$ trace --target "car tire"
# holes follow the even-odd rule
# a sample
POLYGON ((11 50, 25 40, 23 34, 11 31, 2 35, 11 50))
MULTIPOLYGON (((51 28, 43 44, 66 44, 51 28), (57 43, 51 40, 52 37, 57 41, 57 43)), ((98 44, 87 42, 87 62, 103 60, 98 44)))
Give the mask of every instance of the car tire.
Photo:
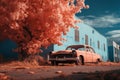
POLYGON ((54 61, 51 61, 51 65, 55 66, 54 65, 54 61))
POLYGON ((77 58, 77 61, 74 63, 77 65, 84 65, 84 60, 82 56, 80 56, 78 60, 77 58))
POLYGON ((99 62, 103 62, 99 59, 97 59, 96 62, 96 64, 101 63, 99 62))

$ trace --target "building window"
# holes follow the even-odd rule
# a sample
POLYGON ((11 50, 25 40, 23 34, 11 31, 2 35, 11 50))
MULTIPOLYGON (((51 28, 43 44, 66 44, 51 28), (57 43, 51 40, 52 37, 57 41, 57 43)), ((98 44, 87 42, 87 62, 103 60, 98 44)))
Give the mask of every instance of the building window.
POLYGON ((92 30, 93 35, 94 34, 94 30, 92 30))
POLYGON ((100 49, 100 42, 98 40, 97 44, 98 42, 98 49, 100 49))
POLYGON ((85 35, 85 44, 88 45, 88 35, 85 35))
POLYGON ((75 29, 75 41, 78 41, 79 43, 79 30, 77 29, 75 29))
POLYGON ((117 48, 114 47, 114 51, 116 55, 118 53, 117 48))
POLYGON ((104 52, 106 50, 105 45, 104 43, 104 52))

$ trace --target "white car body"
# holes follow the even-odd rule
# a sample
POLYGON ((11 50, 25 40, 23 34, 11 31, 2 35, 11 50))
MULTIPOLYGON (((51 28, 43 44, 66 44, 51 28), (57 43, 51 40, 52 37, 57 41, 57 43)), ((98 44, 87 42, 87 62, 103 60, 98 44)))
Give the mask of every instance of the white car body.
POLYGON ((78 63, 83 64, 87 62, 97 62, 101 61, 101 56, 99 54, 95 53, 94 49, 91 47, 87 45, 70 45, 72 46, 68 46, 66 49, 66 50, 55 51, 51 52, 48 56, 48 60, 51 61, 51 62, 54 66, 55 64, 58 65, 58 63, 76 63, 78 66, 78 63))

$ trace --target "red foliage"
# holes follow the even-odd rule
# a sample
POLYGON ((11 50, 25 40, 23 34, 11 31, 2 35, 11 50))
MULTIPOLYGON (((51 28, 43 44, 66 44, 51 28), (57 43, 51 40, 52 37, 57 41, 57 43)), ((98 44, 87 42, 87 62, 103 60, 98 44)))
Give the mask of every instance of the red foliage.
POLYGON ((75 27, 75 25, 74 25, 76 21, 74 18, 75 13, 79 12, 82 8, 88 8, 88 6, 85 6, 84 1, 85 0, 76 0, 76 3, 75 5, 74 2, 75 0, 0 0, 0 40, 4 40, 4 39, 8 38, 14 41, 18 44, 18 49, 16 50, 23 50, 27 53, 30 54, 34 54, 39 52, 40 51, 40 47, 46 47, 50 45, 51 44, 62 44, 61 42, 62 38, 62 34, 66 34, 70 27, 75 27))

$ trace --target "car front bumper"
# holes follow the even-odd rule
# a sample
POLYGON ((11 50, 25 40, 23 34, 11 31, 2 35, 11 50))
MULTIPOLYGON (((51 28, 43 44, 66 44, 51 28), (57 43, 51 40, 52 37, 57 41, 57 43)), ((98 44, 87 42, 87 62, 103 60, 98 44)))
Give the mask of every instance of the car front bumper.
POLYGON ((77 61, 77 57, 75 58, 50 58, 47 60, 52 61, 77 61))

